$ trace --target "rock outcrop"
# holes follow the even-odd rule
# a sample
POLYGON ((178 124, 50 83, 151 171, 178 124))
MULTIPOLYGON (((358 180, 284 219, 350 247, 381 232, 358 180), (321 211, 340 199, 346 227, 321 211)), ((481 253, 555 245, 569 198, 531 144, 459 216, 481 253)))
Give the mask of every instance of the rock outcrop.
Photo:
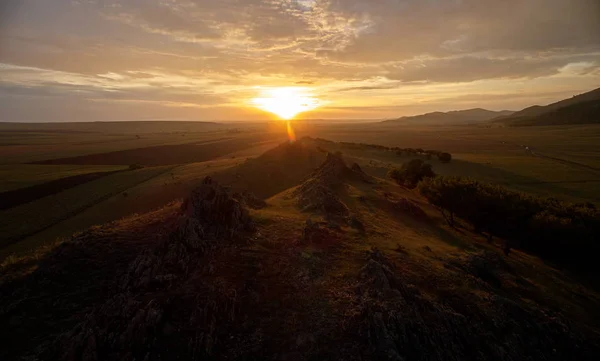
POLYGON ((341 156, 328 153, 326 160, 297 190, 298 202, 299 207, 304 211, 317 211, 334 218, 347 216, 349 212, 347 207, 339 198, 336 193, 340 188, 345 180, 353 173, 346 165, 341 156))
MULTIPOLYGON (((422 288, 414 285, 379 251, 370 252, 365 265, 360 272, 360 284, 356 289, 362 304, 362 317, 358 327, 362 336, 374 350, 376 359, 389 360, 456 360, 479 359, 507 360, 518 359, 539 360, 590 359, 593 346, 588 347, 580 342, 584 338, 563 319, 555 314, 551 317, 543 310, 525 303, 518 303, 499 294, 483 299, 481 304, 471 304, 465 309, 465 300, 469 295, 459 295, 446 299, 438 299, 424 293, 422 288), (503 334, 503 342, 497 343, 496 337, 503 334)), ((500 258, 487 253, 470 256, 461 267, 480 277, 482 268, 487 272, 497 272, 505 267, 500 258), (488 261, 496 264, 487 266, 483 265, 488 261)))
POLYGON ((158 339, 167 340, 174 327, 197 327, 201 334, 196 337, 194 345, 186 345, 187 349, 177 351, 178 355, 208 354, 216 342, 219 320, 224 319, 230 320, 234 315, 235 294, 212 284, 191 280, 210 273, 210 255, 220 248, 233 246, 238 242, 243 242, 245 234, 253 230, 253 224, 247 212, 237 200, 233 199, 223 187, 206 178, 201 186, 194 190, 182 206, 180 216, 172 233, 156 247, 136 257, 121 280, 118 292, 106 302, 93 310, 85 320, 59 340, 54 350, 61 358, 72 360, 95 360, 110 359, 133 360, 160 359, 160 354, 168 350, 155 351, 160 346, 158 339), (175 302, 179 308, 175 315, 169 311, 175 302))

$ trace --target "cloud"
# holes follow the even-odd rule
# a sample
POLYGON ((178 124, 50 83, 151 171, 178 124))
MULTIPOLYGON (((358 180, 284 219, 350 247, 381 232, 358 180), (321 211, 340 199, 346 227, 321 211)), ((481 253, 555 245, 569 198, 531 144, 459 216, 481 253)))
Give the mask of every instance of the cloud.
MULTIPOLYGON (((369 0, 78 0, 6 0, 0 9, 0 62, 10 66, 0 71, 4 85, 10 83, 11 97, 46 96, 53 94, 80 99, 91 92, 104 102, 117 101, 121 110, 124 102, 145 101, 172 108, 177 104, 195 104, 200 108, 210 103, 220 110, 244 106, 253 95, 252 86, 311 86, 324 97, 330 97, 331 108, 370 101, 380 104, 419 99, 423 90, 436 99, 448 98, 446 85, 454 85, 453 91, 470 88, 469 83, 494 82, 495 86, 510 88, 515 79, 531 84, 539 80, 551 88, 578 92, 600 80, 600 3, 596 0, 369 0), (358 94, 368 94, 370 99, 358 100, 358 94)), ((201 110, 207 116, 214 112, 201 110)))

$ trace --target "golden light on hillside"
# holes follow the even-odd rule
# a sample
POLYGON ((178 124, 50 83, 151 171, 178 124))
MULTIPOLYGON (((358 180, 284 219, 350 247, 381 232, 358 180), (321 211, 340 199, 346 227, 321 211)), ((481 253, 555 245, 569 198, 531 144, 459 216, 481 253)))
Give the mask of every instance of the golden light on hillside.
POLYGON ((318 108, 320 104, 319 100, 312 95, 308 89, 296 87, 285 87, 281 88, 270 88, 262 90, 260 96, 252 100, 253 105, 260 109, 274 114, 284 120, 289 120, 294 118, 297 114, 318 108))

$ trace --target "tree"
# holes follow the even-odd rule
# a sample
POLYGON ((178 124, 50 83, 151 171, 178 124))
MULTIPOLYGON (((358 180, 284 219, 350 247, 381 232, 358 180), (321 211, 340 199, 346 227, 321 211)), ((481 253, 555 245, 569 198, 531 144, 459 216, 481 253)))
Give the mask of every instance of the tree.
POLYGON ((438 154, 438 159, 443 163, 450 163, 452 159, 452 155, 450 153, 442 152, 438 154))
POLYGON ((438 208, 450 226, 453 227, 455 214, 459 213, 463 206, 465 196, 468 192, 466 187, 461 184, 461 179, 456 177, 437 177, 435 178, 428 178, 419 183, 418 191, 432 204, 438 208))
POLYGON ((422 159, 414 159, 409 162, 404 163, 400 169, 396 168, 389 172, 389 176, 393 179, 399 184, 404 186, 408 188, 415 188, 420 181, 426 178, 431 177, 435 177, 435 174, 432 169, 430 164, 425 163, 422 159))
POLYGON ((503 249, 507 255, 513 247, 527 251, 560 263, 582 269, 588 267, 597 271, 597 256, 600 252, 598 237, 600 233, 600 211, 585 204, 572 204, 553 198, 541 198, 509 190, 500 186, 459 177, 440 177, 425 179, 419 183, 419 192, 440 210, 449 225, 454 226, 456 216, 471 224, 477 232, 486 232, 490 241, 497 236, 505 241, 503 249))

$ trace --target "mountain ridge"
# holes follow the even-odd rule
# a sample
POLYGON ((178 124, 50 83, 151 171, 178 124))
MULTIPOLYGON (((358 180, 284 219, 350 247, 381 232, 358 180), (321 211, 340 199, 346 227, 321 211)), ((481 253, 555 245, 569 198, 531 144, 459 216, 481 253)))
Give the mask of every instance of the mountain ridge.
POLYGON ((433 112, 412 116, 407 116, 395 119, 388 120, 381 122, 387 124, 412 124, 416 123, 421 124, 456 124, 485 122, 501 116, 508 116, 514 112, 508 110, 498 111, 493 111, 481 108, 473 108, 471 109, 460 110, 445 112, 433 112))
POLYGON ((514 113, 508 116, 501 116, 492 120, 493 123, 503 123, 510 126, 556 125, 571 124, 587 124, 600 123, 600 88, 599 88, 574 96, 573 97, 549 104, 545 106, 535 105, 514 113))

